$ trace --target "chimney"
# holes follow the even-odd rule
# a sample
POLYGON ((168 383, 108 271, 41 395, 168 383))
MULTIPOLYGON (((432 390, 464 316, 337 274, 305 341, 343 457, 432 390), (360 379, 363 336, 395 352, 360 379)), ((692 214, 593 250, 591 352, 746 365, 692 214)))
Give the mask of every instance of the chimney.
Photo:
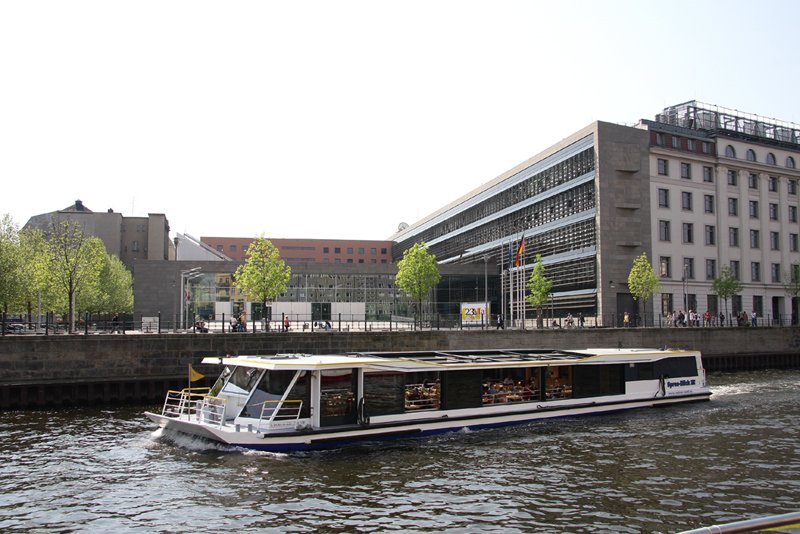
POLYGON ((75 203, 75 207, 76 211, 84 211, 84 207, 82 201, 80 200, 76 200, 75 203))
POLYGON ((114 210, 111 208, 109 208, 108 211, 108 213, 114 213, 114 210))

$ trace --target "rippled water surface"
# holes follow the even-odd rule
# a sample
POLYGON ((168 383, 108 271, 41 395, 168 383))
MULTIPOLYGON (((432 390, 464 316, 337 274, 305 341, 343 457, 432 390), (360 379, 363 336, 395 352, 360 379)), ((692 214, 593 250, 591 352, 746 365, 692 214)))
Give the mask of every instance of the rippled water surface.
POLYGON ((610 415, 540 422, 506 429, 455 434, 330 451, 287 455, 246 452, 160 432, 141 413, 152 406, 0 414, 0 531, 102 531, 237 532, 241 531, 344 532, 668 532, 800 509, 800 370, 710 375, 712 402, 610 415))

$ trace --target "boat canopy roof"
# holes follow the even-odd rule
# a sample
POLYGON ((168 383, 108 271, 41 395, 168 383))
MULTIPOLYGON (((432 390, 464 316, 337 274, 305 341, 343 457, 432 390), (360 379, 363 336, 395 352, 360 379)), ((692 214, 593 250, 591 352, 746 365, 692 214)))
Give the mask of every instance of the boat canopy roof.
POLYGON ((365 368, 406 372, 460 368, 520 367, 534 365, 553 365, 573 363, 584 360, 595 360, 599 363, 618 363, 652 361, 677 354, 690 355, 685 351, 650 349, 586 349, 569 351, 541 349, 480 349, 472 350, 394 352, 358 352, 320 355, 304 354, 278 354, 267 356, 253 355, 216 357, 206 357, 201 362, 205 364, 218 364, 266 369, 291 370, 315 370, 357 368, 365 368))

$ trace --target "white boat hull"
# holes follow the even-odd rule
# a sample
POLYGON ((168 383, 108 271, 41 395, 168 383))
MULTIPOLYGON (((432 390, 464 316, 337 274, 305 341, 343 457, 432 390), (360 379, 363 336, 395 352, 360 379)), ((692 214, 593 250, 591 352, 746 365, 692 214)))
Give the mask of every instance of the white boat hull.
POLYGON ((198 423, 185 416, 175 417, 146 412, 146 416, 163 428, 174 431, 248 449, 275 452, 284 452, 333 448, 357 442, 381 441, 425 436, 468 429, 472 430, 520 424, 544 419, 602 414, 627 410, 709 400, 710 392, 702 391, 692 394, 635 400, 602 402, 580 402, 576 400, 540 404, 532 403, 510 407, 488 407, 479 409, 480 413, 458 415, 457 411, 449 412, 445 411, 429 412, 421 418, 408 421, 344 426, 298 431, 279 432, 266 434, 249 430, 239 425, 227 424, 216 427, 198 423))

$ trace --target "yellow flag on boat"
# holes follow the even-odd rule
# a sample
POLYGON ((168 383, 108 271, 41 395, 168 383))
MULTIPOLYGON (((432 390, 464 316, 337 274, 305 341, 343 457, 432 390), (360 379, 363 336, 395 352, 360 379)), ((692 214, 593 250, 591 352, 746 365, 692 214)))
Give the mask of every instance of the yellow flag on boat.
POLYGON ((189 377, 190 383, 193 382, 197 381, 203 378, 204 378, 205 375, 200 373, 193 369, 193 368, 190 363, 189 366, 189 377))

